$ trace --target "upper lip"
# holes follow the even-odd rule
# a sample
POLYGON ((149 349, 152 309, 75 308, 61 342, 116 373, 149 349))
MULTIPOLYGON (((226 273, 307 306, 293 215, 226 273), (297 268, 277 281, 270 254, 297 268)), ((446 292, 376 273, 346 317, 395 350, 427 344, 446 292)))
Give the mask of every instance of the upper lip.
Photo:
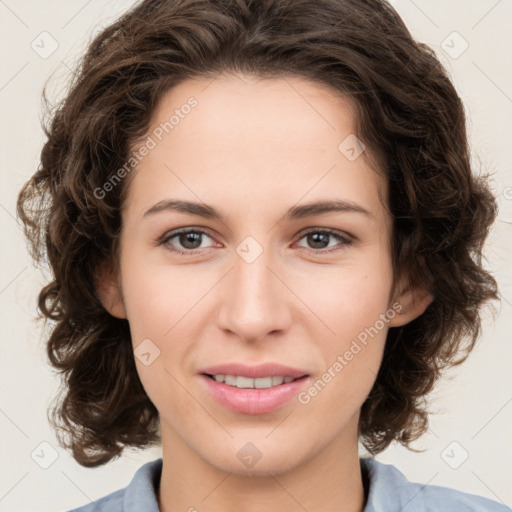
POLYGON ((277 363, 268 362, 266 363, 252 366, 240 363, 227 363, 209 367, 200 370, 200 373, 211 375, 226 375, 241 376, 251 378, 257 378, 275 376, 298 378, 308 375, 308 372, 302 369, 294 368, 277 363))

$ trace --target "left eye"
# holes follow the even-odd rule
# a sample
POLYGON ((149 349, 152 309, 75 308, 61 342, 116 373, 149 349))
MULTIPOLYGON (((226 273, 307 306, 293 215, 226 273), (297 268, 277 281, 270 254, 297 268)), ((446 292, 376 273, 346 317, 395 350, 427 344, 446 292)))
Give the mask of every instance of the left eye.
POLYGON ((327 230, 313 230, 302 235, 301 240, 306 237, 307 243, 312 244, 314 248, 306 248, 315 253, 329 253, 340 248, 342 246, 348 245, 353 241, 347 236, 345 236, 340 233, 327 230), (338 240, 338 244, 336 244, 329 246, 329 238, 338 240), (321 250, 329 247, 334 247, 334 249, 326 250, 321 250), (326 241, 328 245, 325 245, 326 241))
MULTIPOLYGON (((304 247, 315 254, 325 253, 329 253, 351 243, 351 239, 347 236, 345 236, 340 233, 327 230, 312 230, 302 235, 300 240, 305 239, 307 243, 314 247, 304 247), (335 239, 339 244, 329 245, 329 239, 335 239), (324 250, 330 247, 334 247, 334 249, 324 250)), ((181 254, 194 254, 197 249, 206 248, 202 245, 203 237, 211 238, 207 233, 201 230, 190 230, 183 230, 171 233, 162 239, 161 244, 167 246, 169 250, 181 254), (175 247, 171 241, 175 238, 181 246, 181 249, 175 247)))
POLYGON ((205 236, 211 238, 204 231, 198 230, 184 230, 176 232, 170 234, 163 239, 161 243, 168 246, 171 251, 177 252, 182 254, 190 252, 201 248, 202 237, 205 236), (186 251, 181 250, 171 247, 170 241, 177 238, 179 242, 186 251))

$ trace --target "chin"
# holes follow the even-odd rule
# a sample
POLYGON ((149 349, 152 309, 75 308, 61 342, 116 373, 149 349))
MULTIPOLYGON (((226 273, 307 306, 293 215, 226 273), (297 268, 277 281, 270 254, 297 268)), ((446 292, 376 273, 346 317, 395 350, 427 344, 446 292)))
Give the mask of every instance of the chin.
POLYGON ((257 441, 234 442, 232 446, 223 448, 217 452, 211 453, 199 454, 207 463, 219 470, 241 476, 254 477, 268 477, 268 473, 275 475, 286 473, 293 470, 309 458, 304 450, 304 444, 299 442, 297 447, 281 445, 273 445, 266 440, 257 441))

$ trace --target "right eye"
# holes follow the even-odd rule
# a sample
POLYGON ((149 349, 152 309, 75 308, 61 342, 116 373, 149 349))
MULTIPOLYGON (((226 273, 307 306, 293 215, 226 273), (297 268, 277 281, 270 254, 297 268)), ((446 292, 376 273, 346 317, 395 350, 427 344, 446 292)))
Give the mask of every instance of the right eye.
POLYGON ((181 229, 170 232, 161 239, 160 244, 165 246, 170 251, 185 255, 188 254, 196 254, 198 249, 207 248, 201 245, 205 237, 211 238, 206 232, 198 229, 181 229), (181 245, 182 249, 175 247, 175 243, 179 243, 181 245), (174 238, 178 241, 174 243, 171 242, 174 238))

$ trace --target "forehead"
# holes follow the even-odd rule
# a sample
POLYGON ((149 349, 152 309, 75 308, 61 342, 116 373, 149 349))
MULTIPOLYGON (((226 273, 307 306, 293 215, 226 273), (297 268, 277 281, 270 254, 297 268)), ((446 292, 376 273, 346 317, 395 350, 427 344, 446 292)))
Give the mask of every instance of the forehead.
POLYGON ((192 96, 197 102, 190 116, 186 115, 169 133, 170 138, 190 135, 186 127, 192 124, 194 133, 200 140, 204 149, 217 152, 227 149, 252 149, 257 143, 265 142, 265 148, 271 148, 286 141, 287 147, 302 146, 323 146, 326 150, 331 141, 325 139, 327 133, 348 132, 353 133, 355 129, 355 110, 351 102, 336 91, 323 84, 314 83, 304 78, 288 76, 265 78, 243 75, 223 75, 212 78, 202 78, 186 81, 166 93, 159 103, 154 113, 152 124, 155 128, 169 120, 169 114, 184 108, 192 96), (187 117, 194 118, 185 124, 187 117), (213 135, 212 143, 207 144, 213 135))
POLYGON ((256 78, 245 75, 229 75, 185 81, 165 93, 154 111, 150 125, 142 144, 152 141, 151 148, 139 163, 128 194, 129 203, 135 203, 138 214, 150 202, 155 203, 170 194, 223 206, 223 210, 239 205, 257 214, 264 203, 267 210, 273 205, 298 203, 303 198, 308 200, 342 198, 367 203, 380 202, 385 181, 370 165, 364 154, 355 159, 345 150, 356 141, 356 111, 354 105, 335 90, 299 77, 256 78))

